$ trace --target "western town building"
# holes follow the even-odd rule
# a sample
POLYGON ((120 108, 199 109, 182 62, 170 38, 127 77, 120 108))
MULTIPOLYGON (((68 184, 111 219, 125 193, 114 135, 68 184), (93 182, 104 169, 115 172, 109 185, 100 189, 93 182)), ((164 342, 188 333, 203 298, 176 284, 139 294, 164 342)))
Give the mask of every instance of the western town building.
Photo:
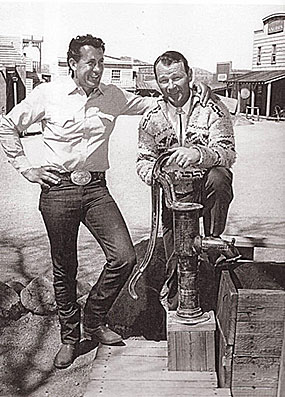
POLYGON ((226 79, 226 92, 232 97, 238 99, 238 111, 243 112, 249 111, 252 114, 257 113, 268 118, 276 116, 285 109, 285 34, 284 27, 285 13, 276 13, 263 18, 263 29, 254 31, 253 47, 252 66, 251 71, 242 75, 230 76, 226 79))

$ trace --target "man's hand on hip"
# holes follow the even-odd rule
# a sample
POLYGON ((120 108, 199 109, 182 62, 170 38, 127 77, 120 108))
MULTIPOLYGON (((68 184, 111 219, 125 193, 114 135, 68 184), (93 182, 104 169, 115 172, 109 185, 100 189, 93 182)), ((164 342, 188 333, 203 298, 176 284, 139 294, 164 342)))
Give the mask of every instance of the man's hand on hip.
POLYGON ((55 167, 51 166, 43 166, 41 167, 37 167, 28 169, 22 172, 22 175, 28 180, 33 183, 39 183, 43 189, 49 189, 51 185, 56 185, 62 180, 52 172, 54 171, 58 171, 59 170, 55 167))
POLYGON ((173 164, 171 163, 175 163, 179 166, 183 168, 196 164, 200 159, 200 154, 199 150, 194 147, 180 147, 176 148, 173 148, 169 150, 169 152, 173 152, 170 156, 166 164, 167 166, 173 164))

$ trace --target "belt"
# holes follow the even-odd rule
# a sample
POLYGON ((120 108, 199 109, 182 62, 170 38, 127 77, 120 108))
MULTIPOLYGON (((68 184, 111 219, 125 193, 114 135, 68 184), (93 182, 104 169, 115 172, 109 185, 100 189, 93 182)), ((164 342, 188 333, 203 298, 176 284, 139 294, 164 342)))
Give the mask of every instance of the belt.
POLYGON ((54 174, 58 176, 61 180, 68 181, 70 181, 76 185, 83 186, 87 185, 88 184, 93 181, 104 181, 105 179, 105 172, 94 172, 83 170, 76 170, 71 172, 67 172, 53 171, 54 174))

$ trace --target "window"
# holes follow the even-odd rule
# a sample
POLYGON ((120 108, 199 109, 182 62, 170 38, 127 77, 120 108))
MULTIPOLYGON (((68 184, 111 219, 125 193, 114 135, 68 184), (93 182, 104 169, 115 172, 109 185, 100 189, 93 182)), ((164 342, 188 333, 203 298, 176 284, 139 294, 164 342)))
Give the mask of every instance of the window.
POLYGON ((119 82, 120 80, 121 74, 120 72, 122 71, 118 70, 112 70, 112 72, 111 76, 112 82, 119 82))
POLYGON ((276 44, 273 44, 272 47, 271 62, 271 64, 276 64, 276 44))
POLYGON ((260 65, 261 63, 261 47, 262 46, 258 47, 257 61, 257 65, 260 65))

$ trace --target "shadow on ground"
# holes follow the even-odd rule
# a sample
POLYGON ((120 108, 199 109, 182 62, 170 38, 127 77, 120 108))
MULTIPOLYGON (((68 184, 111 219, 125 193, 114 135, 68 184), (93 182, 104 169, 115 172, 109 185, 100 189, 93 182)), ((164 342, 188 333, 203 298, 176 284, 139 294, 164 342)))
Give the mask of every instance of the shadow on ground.
MULTIPOLYGON (((25 313, 18 320, 14 320, 1 318, 0 327, 0 396, 11 397, 25 396, 34 397, 80 397, 84 394, 95 355, 94 345, 86 344, 81 345, 81 355, 71 367, 65 370, 56 370, 53 366, 53 359, 60 345, 59 326, 57 316, 52 314, 43 316, 35 315, 31 313, 25 313)), ((0 243, 0 270, 2 275, 1 279, 7 284, 18 281, 26 285, 35 277, 41 275, 51 276, 51 266, 45 237, 35 233, 28 236, 23 235, 23 239, 8 237, 2 233, 0 243)))

